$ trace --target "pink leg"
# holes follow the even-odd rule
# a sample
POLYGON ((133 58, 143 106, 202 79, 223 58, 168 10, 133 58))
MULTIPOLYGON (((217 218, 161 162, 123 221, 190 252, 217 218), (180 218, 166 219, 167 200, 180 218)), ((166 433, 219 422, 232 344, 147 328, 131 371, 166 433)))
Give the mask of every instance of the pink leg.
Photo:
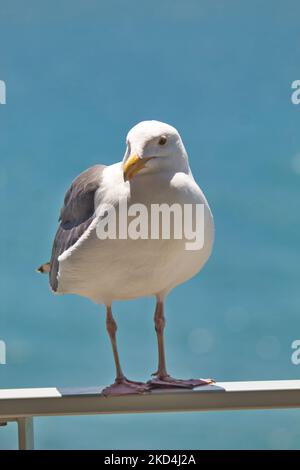
POLYGON ((150 389, 146 384, 141 382, 137 382, 129 380, 124 376, 120 363, 117 347, 116 337, 117 325, 114 319, 112 314, 111 307, 108 305, 107 310, 106 323, 107 331, 109 335, 111 342, 114 358, 116 370, 116 378, 114 384, 107 387, 102 391, 102 394, 107 396, 110 395, 118 395, 142 393, 150 389))
POLYGON ((157 336, 158 348, 158 370, 153 374, 154 378, 149 381, 148 383, 151 389, 160 388, 187 388, 191 389, 198 386, 213 383, 213 380, 209 379, 194 379, 184 380, 176 379, 172 377, 167 373, 165 356, 164 347, 164 332, 165 324, 164 307, 163 302, 157 301, 155 313, 154 318, 155 328, 157 336))

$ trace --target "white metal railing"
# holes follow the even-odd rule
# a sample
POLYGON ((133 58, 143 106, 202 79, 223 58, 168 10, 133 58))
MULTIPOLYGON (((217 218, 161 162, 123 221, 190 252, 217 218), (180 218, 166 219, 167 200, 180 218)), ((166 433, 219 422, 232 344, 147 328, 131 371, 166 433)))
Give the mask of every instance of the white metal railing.
POLYGON ((210 385, 199 387, 193 390, 156 390, 139 395, 132 395, 108 397, 101 395, 102 387, 65 389, 52 388, 16 389, 0 389, 0 424, 4 424, 10 421, 16 421, 18 425, 19 443, 19 449, 33 449, 33 417, 42 416, 81 415, 130 413, 181 412, 218 410, 296 408, 300 407, 300 380, 284 380, 279 381, 225 382, 220 382, 210 385))

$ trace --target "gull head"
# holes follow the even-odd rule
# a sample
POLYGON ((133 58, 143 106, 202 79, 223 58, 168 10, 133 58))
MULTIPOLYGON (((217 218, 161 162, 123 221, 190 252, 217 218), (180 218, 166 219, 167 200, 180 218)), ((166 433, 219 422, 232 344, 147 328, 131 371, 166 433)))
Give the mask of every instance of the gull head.
POLYGON ((175 128, 167 124, 153 120, 151 121, 143 121, 134 126, 129 132, 126 139, 126 152, 123 161, 123 169, 124 181, 129 181, 133 178, 142 174, 166 171, 183 171, 188 172, 188 166, 187 155, 179 133, 175 128))

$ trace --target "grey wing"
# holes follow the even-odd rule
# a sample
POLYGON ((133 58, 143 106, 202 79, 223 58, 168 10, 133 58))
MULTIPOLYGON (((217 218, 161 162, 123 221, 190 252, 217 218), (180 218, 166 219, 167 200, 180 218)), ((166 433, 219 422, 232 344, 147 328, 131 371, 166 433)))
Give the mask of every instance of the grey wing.
POLYGON ((59 265, 58 258, 61 254, 75 244, 88 228, 95 216, 95 204, 94 206, 95 193, 100 186, 101 178, 105 165, 95 165, 82 173, 75 179, 66 194, 64 200, 64 204, 61 211, 59 220, 60 224, 55 237, 53 245, 50 263, 49 281, 53 291, 57 291, 58 283, 57 277, 59 265))

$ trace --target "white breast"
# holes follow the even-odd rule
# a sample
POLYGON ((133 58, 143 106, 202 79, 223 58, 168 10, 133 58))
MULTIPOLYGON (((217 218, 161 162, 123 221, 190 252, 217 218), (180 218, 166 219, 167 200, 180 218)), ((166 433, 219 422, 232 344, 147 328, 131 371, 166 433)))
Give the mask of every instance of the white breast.
POLYGON ((150 209, 151 204, 173 203, 186 204, 204 204, 205 223, 204 228, 204 245, 201 250, 191 251, 185 249, 186 240, 130 240, 98 240, 95 226, 91 226, 88 236, 79 241, 76 248, 64 253, 59 259, 59 293, 73 293, 85 296, 98 303, 108 304, 115 300, 136 298, 141 296, 158 295, 163 296, 173 288, 196 274, 206 262, 211 252, 214 235, 213 218, 205 197, 191 176, 182 173, 178 173, 172 177, 166 174, 159 178, 153 175, 141 175, 129 184, 123 183, 121 166, 117 164, 107 168, 104 173, 102 185, 96 197, 96 203, 106 202, 118 205, 119 198, 127 199, 129 205, 139 203, 145 204, 150 209))

